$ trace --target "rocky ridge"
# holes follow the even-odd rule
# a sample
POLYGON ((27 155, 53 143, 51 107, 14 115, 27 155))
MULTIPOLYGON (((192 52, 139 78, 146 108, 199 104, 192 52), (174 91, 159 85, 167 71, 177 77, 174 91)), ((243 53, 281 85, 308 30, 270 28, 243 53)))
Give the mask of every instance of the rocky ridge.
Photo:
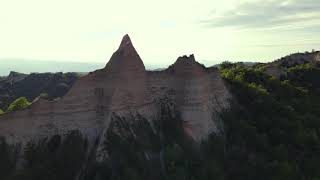
MULTIPOLYGON (((115 117, 134 117, 138 116, 148 120, 152 124, 158 117, 161 112, 161 106, 165 104, 168 107, 176 110, 180 115, 183 122, 184 133, 195 142, 199 142, 207 137, 211 133, 219 133, 221 124, 219 121, 218 113, 223 109, 228 107, 228 101, 230 95, 219 73, 217 68, 207 68, 195 61, 194 55, 179 57, 177 61, 167 69, 160 71, 146 71, 145 67, 140 57, 136 51, 128 35, 125 35, 118 49, 111 57, 105 68, 92 72, 87 75, 80 78, 75 83, 67 94, 59 100, 53 101, 48 101, 40 98, 36 101, 28 108, 24 110, 0 116, 0 136, 5 137, 8 143, 13 144, 20 143, 24 144, 28 142, 58 134, 65 134, 73 130, 79 130, 92 144, 95 139, 100 139, 99 146, 102 146, 103 137, 107 130, 111 121, 115 117)), ((99 154, 103 154, 103 148, 98 148, 99 154)))
POLYGON ((285 74, 285 68, 289 68, 297 65, 309 63, 319 63, 320 61, 320 52, 318 51, 314 51, 316 52, 297 53, 286 56, 279 59, 271 63, 268 63, 268 64, 265 69, 265 72, 268 74, 279 78, 280 76, 285 74))

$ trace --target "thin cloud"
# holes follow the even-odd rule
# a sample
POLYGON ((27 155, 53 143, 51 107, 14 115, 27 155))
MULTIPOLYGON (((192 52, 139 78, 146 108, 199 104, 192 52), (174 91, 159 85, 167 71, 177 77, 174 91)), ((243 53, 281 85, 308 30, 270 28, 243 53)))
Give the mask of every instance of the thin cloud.
POLYGON ((312 45, 316 47, 320 46, 320 43, 300 43, 298 44, 257 44, 249 45, 249 47, 263 47, 267 48, 282 47, 295 47, 308 46, 312 45))
POLYGON ((319 0, 249 0, 241 3, 231 10, 226 11, 221 13, 215 13, 218 12, 214 10, 211 12, 215 12, 208 20, 202 21, 209 27, 214 28, 229 27, 233 27, 245 29, 295 29, 316 28, 320 29, 320 4, 319 0))

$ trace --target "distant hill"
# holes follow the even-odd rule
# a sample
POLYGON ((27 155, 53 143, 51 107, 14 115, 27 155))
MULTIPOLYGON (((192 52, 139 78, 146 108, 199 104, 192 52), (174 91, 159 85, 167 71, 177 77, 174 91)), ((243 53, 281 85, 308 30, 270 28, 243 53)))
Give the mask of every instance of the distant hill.
POLYGON ((105 64, 101 63, 95 63, 89 62, 91 63, 77 62, 73 62, 51 61, 29 60, 17 59, 0 59, 0 76, 6 76, 12 71, 14 71, 22 73, 29 73, 36 72, 40 73, 47 72, 89 72, 94 70, 103 68, 105 64))
POLYGON ((0 109, 7 109, 8 105, 16 99, 20 97, 25 97, 29 100, 32 101, 42 93, 44 93, 47 95, 47 99, 51 100, 56 98, 61 97, 67 93, 77 79, 81 75, 77 73, 38 73, 24 74, 12 71, 7 77, 0 79, 0 109))

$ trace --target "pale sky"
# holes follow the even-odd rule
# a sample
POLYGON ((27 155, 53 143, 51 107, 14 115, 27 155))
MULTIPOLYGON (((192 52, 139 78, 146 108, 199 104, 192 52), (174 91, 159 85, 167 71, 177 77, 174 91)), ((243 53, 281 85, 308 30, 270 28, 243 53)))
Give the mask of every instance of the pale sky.
POLYGON ((238 61, 269 61, 291 53, 308 51, 320 49, 320 0, 314 0, 191 0, 105 0, 0 0, 0 61, 7 61, 11 59, 25 59, 38 60, 73 61, 89 63, 106 63, 117 48, 124 34, 129 34, 134 45, 146 65, 166 66, 174 62, 178 56, 186 54, 194 54, 198 61, 207 65, 212 65, 225 60, 238 61))

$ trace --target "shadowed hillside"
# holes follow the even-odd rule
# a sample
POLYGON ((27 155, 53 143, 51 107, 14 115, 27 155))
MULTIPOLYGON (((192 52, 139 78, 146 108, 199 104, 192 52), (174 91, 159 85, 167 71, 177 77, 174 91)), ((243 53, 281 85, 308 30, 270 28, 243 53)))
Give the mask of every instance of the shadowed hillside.
POLYGON ((79 77, 80 75, 76 73, 41 73, 23 74, 15 72, 11 72, 8 76, 0 80, 0 109, 6 110, 10 103, 16 99, 20 97, 26 97, 30 101, 32 101, 41 94, 45 95, 48 100, 52 100, 56 98, 61 97, 67 93, 74 83, 79 77))

